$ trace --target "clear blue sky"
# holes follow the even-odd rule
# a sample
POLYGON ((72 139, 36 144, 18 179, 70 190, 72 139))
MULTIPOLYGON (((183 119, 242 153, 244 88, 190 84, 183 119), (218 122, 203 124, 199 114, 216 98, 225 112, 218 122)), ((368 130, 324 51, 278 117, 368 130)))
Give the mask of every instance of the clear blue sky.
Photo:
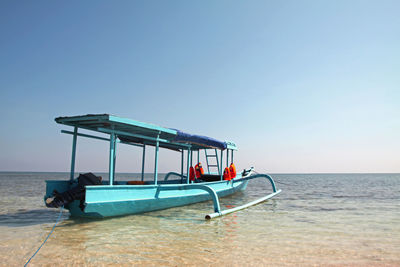
MULTIPOLYGON (((0 5, 0 93, 1 105, 0 171, 67 171, 70 165, 71 137, 59 133, 64 128, 53 121, 56 116, 95 113, 107 113, 237 142, 239 150, 235 158, 239 169, 253 165, 261 172, 400 172, 400 1, 140 1, 2 1, 0 5)), ((78 139, 77 171, 107 171, 108 144, 98 141, 78 139)), ((140 170, 139 150, 120 146, 116 171, 133 172, 140 170)), ((179 165, 179 154, 161 151, 161 171, 170 171, 179 165)), ((152 170, 150 157, 148 171, 152 170)))

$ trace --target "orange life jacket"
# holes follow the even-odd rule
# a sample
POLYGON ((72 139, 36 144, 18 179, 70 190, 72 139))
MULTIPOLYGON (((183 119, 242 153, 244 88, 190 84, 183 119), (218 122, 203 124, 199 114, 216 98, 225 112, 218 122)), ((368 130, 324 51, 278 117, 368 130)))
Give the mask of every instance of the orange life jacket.
POLYGON ((195 165, 195 170, 196 178, 201 178, 202 175, 204 175, 204 170, 201 164, 202 163, 199 163, 195 165))
POLYGON ((189 179, 190 181, 194 181, 195 179, 195 171, 194 167, 191 166, 189 170, 189 179))
POLYGON ((231 178, 230 171, 228 167, 227 166, 224 170, 223 179, 226 180, 231 180, 231 178))
POLYGON ((234 164, 232 162, 229 168, 230 172, 230 174, 232 179, 236 177, 236 168, 234 164))

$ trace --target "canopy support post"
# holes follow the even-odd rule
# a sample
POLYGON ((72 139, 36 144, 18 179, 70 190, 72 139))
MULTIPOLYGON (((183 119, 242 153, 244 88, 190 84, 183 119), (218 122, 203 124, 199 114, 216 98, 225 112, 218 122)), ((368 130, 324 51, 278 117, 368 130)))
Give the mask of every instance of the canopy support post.
POLYGON ((144 181, 144 176, 145 160, 145 144, 143 144, 143 148, 142 163, 142 168, 141 177, 141 181, 144 181))
POLYGON ((204 149, 206 161, 208 170, 208 174, 210 174, 209 163, 208 161, 207 148, 204 149))
POLYGON ((181 183, 183 183, 184 173, 183 174, 184 170, 184 149, 182 149, 181 154, 181 183))
POLYGON ((112 133, 110 135, 110 143, 109 162, 109 185, 112 186, 114 182, 114 178, 115 168, 114 163, 115 165, 115 135, 116 134, 112 133))
POLYGON ((113 162, 114 160, 113 164, 114 168, 113 169, 113 179, 115 182, 115 174, 116 164, 116 160, 117 150, 116 152, 117 146, 117 137, 114 137, 114 157, 113 162))
POLYGON ((221 152, 220 165, 220 170, 221 182, 223 179, 223 172, 224 172, 222 168, 223 162, 223 150, 221 150, 220 154, 221 152))
POLYGON ((234 150, 232 148, 231 153, 231 163, 233 163, 233 158, 234 150))
POLYGON ((191 156, 192 152, 191 154, 191 150, 189 147, 187 155, 187 176, 186 183, 189 184, 189 180, 190 168, 191 156))
POLYGON ((220 165, 222 168, 222 160, 221 162, 221 166, 218 160, 218 155, 217 151, 219 150, 215 149, 215 153, 216 163, 218 171, 218 173, 219 175, 221 170, 220 165))
POLYGON ((157 139, 155 149, 155 161, 154 178, 154 184, 157 185, 158 175, 158 159, 159 149, 159 145, 158 136, 157 139))
POLYGON ((70 177, 70 181, 73 181, 74 178, 75 166, 76 149, 77 137, 78 128, 76 125, 74 128, 73 136, 72 149, 71 164, 70 177))
POLYGON ((227 149, 226 156, 227 154, 226 163, 226 167, 230 166, 229 165, 229 149, 227 149))
POLYGON ((200 154, 199 156, 200 152, 200 149, 198 149, 197 154, 197 164, 201 163, 200 162, 199 160, 200 154))

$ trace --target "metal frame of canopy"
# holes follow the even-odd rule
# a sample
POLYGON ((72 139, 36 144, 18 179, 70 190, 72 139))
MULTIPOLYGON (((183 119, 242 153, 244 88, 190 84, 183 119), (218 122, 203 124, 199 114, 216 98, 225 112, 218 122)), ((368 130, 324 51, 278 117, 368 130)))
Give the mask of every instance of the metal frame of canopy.
MULTIPOLYGON (((77 136, 96 139, 110 142, 109 157, 109 185, 113 186, 115 175, 116 153, 117 143, 132 145, 143 148, 141 180, 144 181, 144 174, 146 147, 148 145, 155 147, 154 180, 156 186, 158 182, 158 167, 159 147, 170 149, 181 152, 181 181, 184 177, 184 151, 187 150, 187 168, 186 183, 189 184, 189 169, 193 161, 193 151, 197 151, 197 161, 199 162, 199 150, 212 148, 216 150, 220 150, 220 158, 218 171, 222 182, 223 178, 222 164, 223 166, 223 150, 226 150, 226 164, 228 167, 229 161, 229 151, 231 151, 231 162, 233 162, 233 151, 237 149, 233 142, 224 142, 213 140, 224 144, 225 149, 221 149, 221 146, 217 147, 199 143, 197 139, 195 143, 186 140, 174 141, 179 131, 133 120, 118 117, 106 114, 89 114, 89 115, 66 117, 59 117, 55 119, 56 122, 62 124, 74 127, 73 132, 64 130, 60 132, 73 135, 70 177, 70 181, 74 180, 77 136), (111 138, 107 138, 88 134, 78 133, 78 128, 93 131, 104 134, 108 134, 111 138)), ((209 137, 199 136, 203 139, 209 137)), ((218 159, 216 151, 217 164, 218 166, 218 159)))

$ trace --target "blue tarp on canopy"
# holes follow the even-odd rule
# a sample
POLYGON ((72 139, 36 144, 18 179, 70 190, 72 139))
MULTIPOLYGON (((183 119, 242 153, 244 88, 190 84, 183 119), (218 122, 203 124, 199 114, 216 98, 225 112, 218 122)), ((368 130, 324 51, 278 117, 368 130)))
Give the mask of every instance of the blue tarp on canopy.
POLYGON ((206 136, 196 135, 189 134, 176 129, 173 129, 177 131, 177 135, 175 137, 174 141, 177 142, 186 142, 196 144, 203 146, 213 147, 214 148, 225 149, 227 148, 227 144, 225 142, 214 139, 206 136))

